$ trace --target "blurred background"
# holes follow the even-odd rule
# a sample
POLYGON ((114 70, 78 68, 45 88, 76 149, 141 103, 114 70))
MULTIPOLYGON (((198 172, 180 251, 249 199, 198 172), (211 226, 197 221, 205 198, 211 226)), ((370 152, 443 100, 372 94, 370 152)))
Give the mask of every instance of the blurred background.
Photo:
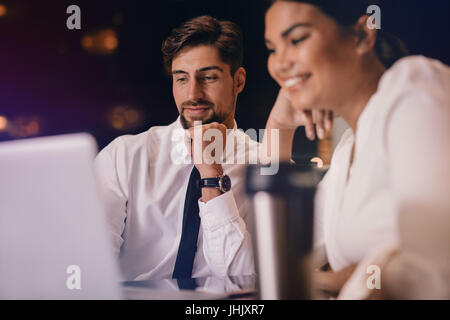
MULTIPOLYGON (((168 36, 171 30, 189 18, 205 14, 236 22, 243 29, 245 46, 244 63, 248 75, 245 91, 239 96, 236 117, 239 129, 263 128, 279 89, 268 73, 266 67, 267 55, 264 44, 264 14, 268 2, 261 0, 229 0, 225 1, 201 0, 128 1, 110 0, 83 1, 71 0, 48 1, 0 0, 0 141, 84 131, 94 134, 101 149, 117 136, 142 132, 155 125, 166 125, 174 121, 178 115, 171 93, 171 83, 164 74, 160 49, 163 39, 168 36), (81 30, 67 30, 67 6, 77 4, 81 9, 81 30)), ((404 40, 412 54, 422 54, 450 64, 450 43, 449 39, 450 23, 450 0, 389 0, 381 8, 382 28, 398 36, 404 40)), ((298 161, 307 160, 323 152, 316 142, 307 142, 303 129, 299 129, 296 136, 294 151, 298 161)))

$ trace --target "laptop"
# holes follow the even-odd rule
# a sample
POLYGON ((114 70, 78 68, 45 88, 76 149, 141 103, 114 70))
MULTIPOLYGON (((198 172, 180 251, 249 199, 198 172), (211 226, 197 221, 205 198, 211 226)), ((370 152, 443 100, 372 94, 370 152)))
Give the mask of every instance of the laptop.
POLYGON ((72 134, 59 136, 28 139, 0 143, 0 299, 122 299, 118 269, 107 230, 105 213, 100 202, 93 171, 93 160, 97 151, 97 146, 93 137, 88 134, 72 134))
POLYGON ((113 253, 112 243, 107 228, 106 216, 99 198, 93 167, 93 161, 98 149, 95 140, 90 134, 72 134, 66 135, 20 140, 0 143, 0 299, 102 299, 165 299, 188 300, 231 299, 242 296, 246 296, 254 292, 252 281, 244 279, 243 283, 250 282, 249 289, 236 291, 235 286, 225 285, 212 289, 211 284, 234 283, 242 284, 242 279, 214 278, 210 281, 199 279, 199 287, 195 290, 179 290, 174 279, 163 279, 159 281, 137 281, 121 282, 118 263, 113 253), (210 284, 203 286, 202 281, 210 284))

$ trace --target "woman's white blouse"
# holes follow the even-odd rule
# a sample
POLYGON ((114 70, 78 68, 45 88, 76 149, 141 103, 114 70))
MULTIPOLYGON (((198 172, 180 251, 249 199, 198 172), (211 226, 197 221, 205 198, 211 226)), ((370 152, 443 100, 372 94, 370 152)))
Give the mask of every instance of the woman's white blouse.
POLYGON ((397 222, 398 215, 413 208, 423 207, 425 216, 431 210, 450 207, 450 68, 438 61, 419 56, 410 56, 400 60, 382 76, 377 91, 371 98, 358 120, 356 137, 349 128, 344 134, 334 153, 330 168, 319 186, 316 198, 316 249, 325 248, 328 261, 332 269, 336 271, 360 261, 372 250, 380 246, 398 241, 397 222), (353 164, 347 180, 351 151, 354 141, 355 147, 353 164))

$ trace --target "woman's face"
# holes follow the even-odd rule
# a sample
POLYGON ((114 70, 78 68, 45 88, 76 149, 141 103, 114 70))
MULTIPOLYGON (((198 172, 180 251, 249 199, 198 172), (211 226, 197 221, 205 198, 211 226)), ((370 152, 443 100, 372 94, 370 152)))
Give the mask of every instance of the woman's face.
POLYGON ((291 101, 296 108, 303 109, 329 109, 337 111, 345 98, 351 95, 355 75, 359 57, 356 51, 357 43, 355 37, 343 32, 334 20, 327 16, 314 6, 304 3, 279 1, 272 5, 266 15, 266 28, 265 33, 266 45, 269 51, 268 64, 268 69, 271 76, 282 88, 286 89, 291 101))

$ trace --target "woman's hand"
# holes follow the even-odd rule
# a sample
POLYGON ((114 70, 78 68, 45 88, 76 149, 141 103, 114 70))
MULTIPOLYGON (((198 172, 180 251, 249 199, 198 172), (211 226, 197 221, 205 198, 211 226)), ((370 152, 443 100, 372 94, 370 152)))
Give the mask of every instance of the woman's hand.
POLYGON ((333 113, 330 111, 320 110, 299 110, 292 105, 290 101, 289 96, 286 90, 280 89, 278 96, 270 115, 269 119, 272 128, 287 129, 295 130, 298 126, 305 126, 305 131, 308 139, 313 140, 315 139, 315 133, 314 124, 316 124, 317 136, 321 139, 326 138, 332 130, 333 122, 333 113))
POLYGON ((356 265, 351 265, 337 272, 331 271, 315 271, 313 278, 314 280, 314 287, 318 290, 330 293, 336 296, 342 288, 346 281, 349 279, 356 267, 356 265))

